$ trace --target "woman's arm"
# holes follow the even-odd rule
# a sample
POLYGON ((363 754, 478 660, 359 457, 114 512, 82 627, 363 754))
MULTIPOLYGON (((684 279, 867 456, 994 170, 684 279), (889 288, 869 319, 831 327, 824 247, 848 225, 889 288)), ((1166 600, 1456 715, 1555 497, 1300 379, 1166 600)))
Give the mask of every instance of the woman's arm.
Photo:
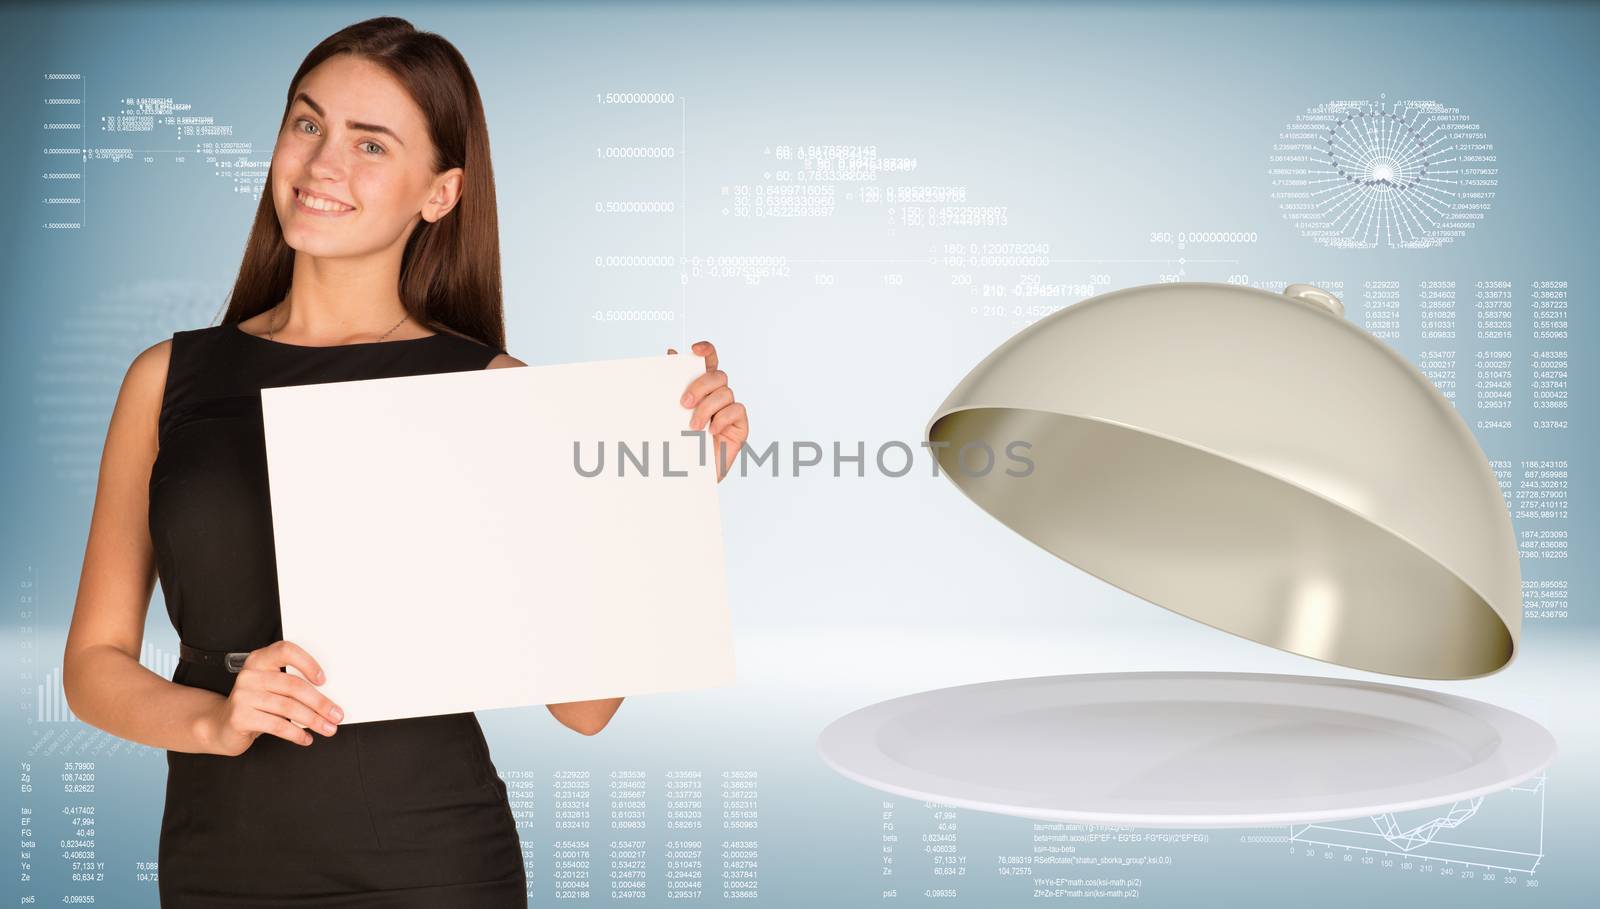
MULTIPOLYGON (((621 697, 609 698, 550 704, 546 705, 550 713, 562 724, 584 735, 594 735, 604 728, 625 699, 621 697)), ((524 367, 528 364, 508 354, 499 354, 490 361, 486 368, 524 367)))
POLYGON ((138 663, 146 617, 157 575, 148 522, 148 485, 157 448, 157 427, 170 350, 170 339, 148 348, 133 361, 125 376, 108 426, 82 572, 63 660, 64 689, 70 709, 83 721, 120 737, 159 748, 187 752, 209 752, 208 718, 227 699, 211 691, 170 682, 138 663))

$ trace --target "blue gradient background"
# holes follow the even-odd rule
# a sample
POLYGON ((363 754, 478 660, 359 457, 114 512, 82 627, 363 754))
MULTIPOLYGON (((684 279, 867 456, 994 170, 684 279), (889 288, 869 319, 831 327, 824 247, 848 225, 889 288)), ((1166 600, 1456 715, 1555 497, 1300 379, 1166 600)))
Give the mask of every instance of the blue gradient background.
MULTIPOLYGON (((608 773, 648 770, 654 819, 666 770, 701 770, 710 820, 724 773, 757 771, 761 820, 754 833, 704 829, 707 902, 721 902, 717 843, 759 841, 759 903, 790 906, 925 902, 1015 906, 1033 900, 1029 875, 1003 875, 1004 857, 1030 854, 1031 821, 957 811, 965 868, 953 901, 923 895, 945 885, 916 841, 934 823, 928 806, 892 797, 901 839, 893 877, 881 876, 881 794, 833 775, 814 755, 814 735, 840 713, 888 697, 945 685, 1066 672, 1207 669, 1388 679, 1283 654, 1193 623, 1109 588, 987 518, 922 462, 905 478, 875 475, 870 453, 889 439, 916 444, 928 416, 969 368, 1025 321, 972 313, 976 300, 933 260, 943 242, 1049 242, 1051 266, 978 272, 983 283, 1015 284, 1021 270, 1077 285, 1104 274, 1107 287, 1247 275, 1251 283, 1457 280, 1461 326, 1470 332, 1473 280, 1569 281, 1570 430, 1479 433, 1491 458, 1569 460, 1570 560, 1556 567, 1524 562, 1524 577, 1568 580, 1570 617, 1527 622, 1517 663, 1489 679, 1423 685, 1513 708, 1547 725, 1562 745, 1543 801, 1543 863, 1516 882, 1377 865, 1335 850, 1291 851, 1280 830, 1208 831, 1200 844, 1084 847, 1090 857, 1162 854, 1170 863, 1135 869, 1106 864, 1032 874, 1139 879, 1138 898, 1161 905, 1579 905, 1600 881, 1591 855, 1599 798, 1597 766, 1592 467, 1596 177, 1597 9, 1579 4, 811 4, 377 5, 9 5, 0 14, 10 214, 0 220, 0 252, 9 280, 0 332, 5 447, 3 556, 16 591, 0 644, 18 697, 3 726, 18 785, 8 785, 7 820, 35 811, 31 880, 3 869, 18 902, 92 893, 98 905, 155 906, 155 884, 139 874, 155 858, 164 765, 159 751, 120 742, 81 724, 32 724, 34 685, 59 663, 83 554, 104 427, 124 371, 137 352, 176 331, 215 323, 237 266, 256 198, 197 156, 87 162, 83 230, 47 231, 45 170, 73 168, 40 152, 78 139, 44 133, 45 72, 83 73, 88 145, 177 150, 176 140, 98 134, 95 124, 131 97, 171 97, 232 126, 264 173, 289 75, 318 39, 361 17, 397 14, 451 39, 471 63, 486 105, 496 167, 510 352, 533 364, 640 355, 710 337, 751 415, 754 445, 784 445, 784 476, 734 477, 720 487, 741 681, 733 688, 630 699, 601 736, 577 737, 539 709, 481 713, 499 769, 536 780, 522 829, 533 903, 551 899, 550 772, 578 768, 594 773, 593 900, 606 898, 608 841, 635 837, 606 829, 608 773), (1435 250, 1331 250, 1301 238, 1270 200, 1267 156, 1278 132, 1311 105, 1383 94, 1457 105, 1483 125, 1499 156, 1499 193, 1489 217, 1457 242, 1435 250), (844 203, 827 219, 730 217, 723 187, 764 183, 774 145, 860 143, 919 162, 899 183, 966 185, 971 205, 1007 205, 1007 227, 890 229, 883 207, 844 203), (72 883, 57 842, 70 831, 58 776, 65 761, 94 761, 98 882, 72 883), (699 275, 680 285, 677 269, 599 269, 596 255, 787 256, 789 273, 756 281, 699 275), (788 474, 790 440, 866 442, 869 475, 788 474), (1178 248, 1149 242, 1151 231, 1255 230, 1259 243, 1178 248), (681 198, 681 216, 596 216, 595 200, 681 198), (597 145, 676 144, 672 162, 598 161, 597 145), (668 108, 600 107, 603 91, 675 91, 683 103, 668 108), (597 309, 672 309, 670 322, 597 322, 597 309)), ((1502 849, 1525 849, 1530 832, 1519 794, 1500 793, 1458 835, 1502 849)), ((660 825, 652 820, 649 901, 663 899, 660 825)), ((176 650, 157 588, 146 641, 176 650)), ((1462 342, 1460 379, 1470 385, 1472 344, 1462 342)), ((1525 314, 1519 309, 1518 370, 1525 368, 1525 314)))

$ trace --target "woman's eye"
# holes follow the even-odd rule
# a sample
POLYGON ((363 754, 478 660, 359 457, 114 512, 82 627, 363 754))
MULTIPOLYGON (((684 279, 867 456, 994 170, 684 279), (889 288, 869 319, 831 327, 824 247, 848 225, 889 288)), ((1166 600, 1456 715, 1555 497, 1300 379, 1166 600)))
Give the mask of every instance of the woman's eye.
MULTIPOLYGON (((371 140, 368 140, 360 144, 364 148, 370 146, 373 154, 382 153, 386 151, 383 146, 371 140)), ((316 125, 303 117, 295 121, 295 126, 298 128, 302 126, 308 127, 314 132, 310 133, 315 135, 316 125)), ((302 133, 307 131, 305 129, 301 129, 302 133)))

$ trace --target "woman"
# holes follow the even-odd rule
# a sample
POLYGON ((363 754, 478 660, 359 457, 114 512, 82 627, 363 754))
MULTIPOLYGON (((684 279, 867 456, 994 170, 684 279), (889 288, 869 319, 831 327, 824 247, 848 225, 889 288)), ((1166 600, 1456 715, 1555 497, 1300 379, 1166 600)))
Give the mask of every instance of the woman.
MULTIPOLYGON (((327 680, 314 656, 281 636, 259 391, 263 387, 526 365, 504 352, 495 201, 486 128, 475 80, 453 45, 398 18, 377 18, 343 29, 315 47, 292 78, 267 183, 223 324, 176 334, 139 355, 128 370, 112 414, 64 668, 67 696, 77 716, 114 734, 167 750, 168 777, 158 857, 162 903, 171 906, 525 906, 521 848, 506 796, 473 713, 356 724, 339 734, 340 709, 316 688, 327 680), (136 662, 155 573, 181 640, 181 660, 170 682, 136 662)), ((690 429, 707 429, 716 447, 719 482, 749 433, 710 343, 699 343, 707 368, 684 392, 690 429)), ((606 725, 622 698, 548 705, 559 722, 590 736, 606 725)))

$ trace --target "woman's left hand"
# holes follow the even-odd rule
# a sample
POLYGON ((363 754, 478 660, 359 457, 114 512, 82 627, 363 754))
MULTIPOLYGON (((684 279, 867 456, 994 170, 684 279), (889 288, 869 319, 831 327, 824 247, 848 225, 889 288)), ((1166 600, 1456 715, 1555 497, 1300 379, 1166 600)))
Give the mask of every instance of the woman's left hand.
MULTIPOLYGON (((745 405, 734 400, 726 373, 718 368, 718 359, 714 345, 707 340, 692 344, 692 352, 705 358, 706 372, 692 381, 680 401, 682 406, 693 409, 689 423, 690 430, 707 429, 715 454, 718 483, 722 480, 747 438, 749 430, 745 405)), ((667 348, 668 354, 677 354, 673 348, 667 348)))

